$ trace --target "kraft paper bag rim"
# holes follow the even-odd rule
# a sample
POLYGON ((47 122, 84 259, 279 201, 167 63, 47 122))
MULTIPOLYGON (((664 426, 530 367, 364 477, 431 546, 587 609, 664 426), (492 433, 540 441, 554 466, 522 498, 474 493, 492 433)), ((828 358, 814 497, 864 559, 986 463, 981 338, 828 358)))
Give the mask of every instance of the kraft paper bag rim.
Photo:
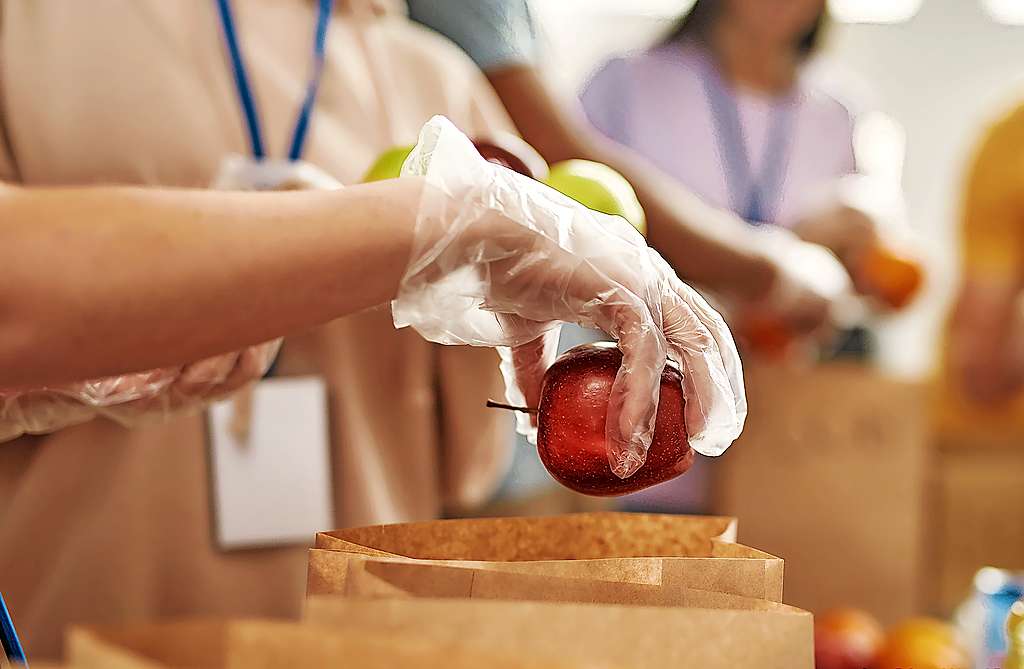
POLYGON ((329 562, 330 572, 336 577, 312 594, 316 596, 333 594, 359 598, 384 598, 461 599, 574 603, 604 605, 655 606, 678 608, 744 610, 791 613, 807 613, 803 610, 775 601, 684 586, 665 588, 655 584, 531 574, 501 572, 468 566, 427 564, 392 558, 362 556, 312 549, 310 564, 310 579, 325 565, 317 560, 318 556, 329 562))
POLYGON ((398 666, 416 666, 425 669, 475 669, 481 665, 501 669, 598 669, 594 664, 545 661, 519 658, 509 653, 489 652, 485 649, 443 642, 413 634, 399 637, 366 631, 358 632, 340 630, 335 626, 308 624, 285 620, 196 618, 165 622, 75 627, 68 633, 70 667, 114 669, 163 669, 185 665, 222 669, 264 668, 290 666, 314 667, 333 666, 336 659, 344 659, 345 666, 361 666, 368 661, 375 668, 398 666))
MULTIPOLYGON (((345 593, 348 588, 347 581, 352 563, 363 560, 401 564, 424 568, 423 577, 430 578, 445 572, 428 570, 449 567, 496 573, 504 576, 482 579, 491 583, 512 582, 505 592, 520 592, 519 598, 530 598, 523 591, 532 582, 531 577, 551 578, 602 583, 623 584, 627 590, 619 596, 626 598, 637 596, 628 592, 629 585, 650 587, 666 591, 699 591, 720 593, 773 602, 782 602, 783 565, 781 560, 762 562, 730 559, 685 561, 645 558, 630 558, 586 561, 486 563, 463 561, 420 561, 392 556, 370 556, 348 552, 310 549, 307 572, 307 595, 345 593), (525 579, 520 583, 515 579, 525 579)), ((613 595, 602 595, 604 602, 613 595)))
POLYGON ((415 560, 493 562, 538 562, 635 558, 680 559, 733 559, 776 560, 780 558, 736 542, 736 518, 716 516, 694 516, 607 512, 593 512, 556 516, 459 519, 358 527, 317 533, 315 548, 381 556, 392 556, 415 560), (578 554, 570 555, 564 546, 574 546, 578 554))

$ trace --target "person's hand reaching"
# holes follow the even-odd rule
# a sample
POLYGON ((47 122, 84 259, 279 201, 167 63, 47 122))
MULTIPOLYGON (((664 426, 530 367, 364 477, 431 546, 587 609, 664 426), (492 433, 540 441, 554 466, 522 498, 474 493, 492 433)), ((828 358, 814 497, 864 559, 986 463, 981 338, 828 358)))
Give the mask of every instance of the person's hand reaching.
MULTIPOLYGON (((661 373, 668 355, 680 365, 683 374, 690 445, 701 454, 720 455, 739 434, 747 412, 738 352, 726 324, 701 296, 689 288, 626 220, 594 212, 536 181, 482 160, 469 140, 445 119, 436 116, 425 128, 402 173, 426 177, 410 261, 392 309, 397 327, 411 325, 427 339, 441 343, 500 347, 510 402, 537 406, 542 376, 554 358, 558 326, 564 321, 601 329, 617 340, 624 359, 612 389, 607 426, 609 461, 616 475, 627 478, 643 464, 651 442, 658 403, 661 373)), ((523 432, 532 432, 529 420, 519 420, 523 432)))

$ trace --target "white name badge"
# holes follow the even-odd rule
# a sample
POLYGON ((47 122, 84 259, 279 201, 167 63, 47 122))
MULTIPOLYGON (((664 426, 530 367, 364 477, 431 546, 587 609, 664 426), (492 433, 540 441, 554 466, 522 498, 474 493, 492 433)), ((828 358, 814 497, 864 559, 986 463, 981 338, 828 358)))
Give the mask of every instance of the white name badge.
POLYGON ((245 429, 239 429, 239 402, 230 400, 213 405, 207 413, 210 448, 212 500, 217 541, 221 549, 227 550, 277 545, 310 544, 316 532, 335 526, 332 494, 326 385, 320 377, 295 377, 265 380, 255 385, 251 392, 251 409, 241 419, 245 429))
POLYGON ((248 191, 271 190, 333 190, 343 188, 341 182, 309 162, 272 159, 257 160, 240 155, 234 154, 223 157, 211 186, 214 190, 241 190, 248 191))

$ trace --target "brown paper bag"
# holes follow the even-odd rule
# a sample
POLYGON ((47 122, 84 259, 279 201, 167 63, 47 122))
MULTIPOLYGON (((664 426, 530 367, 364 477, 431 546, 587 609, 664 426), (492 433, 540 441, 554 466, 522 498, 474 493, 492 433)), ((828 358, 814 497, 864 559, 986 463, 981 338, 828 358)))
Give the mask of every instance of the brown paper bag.
POLYGON ((786 560, 786 602, 816 612, 838 606, 855 606, 869 610, 890 623, 919 611, 918 589, 922 583, 928 505, 925 497, 929 455, 924 393, 918 385, 900 382, 859 366, 832 364, 806 370, 754 365, 745 370, 750 409, 743 436, 714 464, 716 511, 742 518, 744 540, 786 560))
POLYGON ((285 667, 297 669, 319 669, 333 667, 349 669, 395 669, 403 666, 430 669, 479 669, 484 666, 505 669, 588 669, 594 666, 560 661, 542 662, 519 658, 517 654, 493 652, 483 648, 470 648, 458 642, 420 637, 414 634, 383 635, 369 631, 354 632, 292 623, 249 620, 239 621, 191 621, 163 624, 141 624, 119 627, 73 629, 69 638, 69 669, 280 669, 285 667))
POLYGON ((775 611, 789 608, 776 602, 684 587, 669 588, 648 584, 504 572, 484 568, 423 563, 391 558, 382 558, 313 549, 310 560, 311 568, 333 575, 330 591, 322 594, 337 594, 353 597, 486 599, 580 603, 775 611))
POLYGON ((953 442, 943 434, 937 443, 934 481, 935 485, 929 509, 931 526, 926 574, 929 578, 923 595, 930 610, 948 614, 971 593, 974 574, 985 565, 1024 571, 1024 540, 1019 513, 1024 507, 1024 487, 1021 475, 1024 470, 1024 450, 1020 446, 1021 442, 998 444, 991 441, 970 443, 958 438, 953 442))
MULTIPOLYGON (((321 596, 307 600, 306 618, 309 622, 351 632, 383 633, 399 637, 409 634, 443 643, 459 643, 469 647, 516 654, 525 659, 573 661, 623 669, 679 668, 710 669, 813 669, 813 624, 810 614, 781 604, 714 593, 693 591, 698 601, 732 597, 731 605, 718 608, 689 608, 542 602, 429 599, 368 599, 321 596)), ((606 587, 617 588, 631 585, 604 583, 606 587)))
MULTIPOLYGON (((735 542, 735 519, 728 518, 599 512, 548 517, 451 520, 365 527, 318 534, 316 548, 370 556, 390 557, 430 564, 471 566, 486 570, 655 585, 668 588, 686 587, 781 602, 783 578, 783 560, 735 542)), ((311 561, 307 591, 311 595, 338 591, 332 583, 336 576, 311 561)))

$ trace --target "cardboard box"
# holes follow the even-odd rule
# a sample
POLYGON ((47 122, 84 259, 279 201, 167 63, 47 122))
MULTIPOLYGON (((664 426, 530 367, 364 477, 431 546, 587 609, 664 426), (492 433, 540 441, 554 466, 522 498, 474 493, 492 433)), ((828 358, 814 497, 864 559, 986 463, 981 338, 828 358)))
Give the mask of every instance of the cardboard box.
POLYGON ((786 602, 818 613, 838 605, 865 608, 888 624, 918 612, 924 577, 926 529, 926 495, 929 460, 927 399, 922 387, 889 379, 865 367, 845 364, 832 364, 806 369, 751 365, 746 370, 750 414, 743 435, 727 453, 715 461, 715 511, 742 518, 744 541, 786 559, 786 602))

